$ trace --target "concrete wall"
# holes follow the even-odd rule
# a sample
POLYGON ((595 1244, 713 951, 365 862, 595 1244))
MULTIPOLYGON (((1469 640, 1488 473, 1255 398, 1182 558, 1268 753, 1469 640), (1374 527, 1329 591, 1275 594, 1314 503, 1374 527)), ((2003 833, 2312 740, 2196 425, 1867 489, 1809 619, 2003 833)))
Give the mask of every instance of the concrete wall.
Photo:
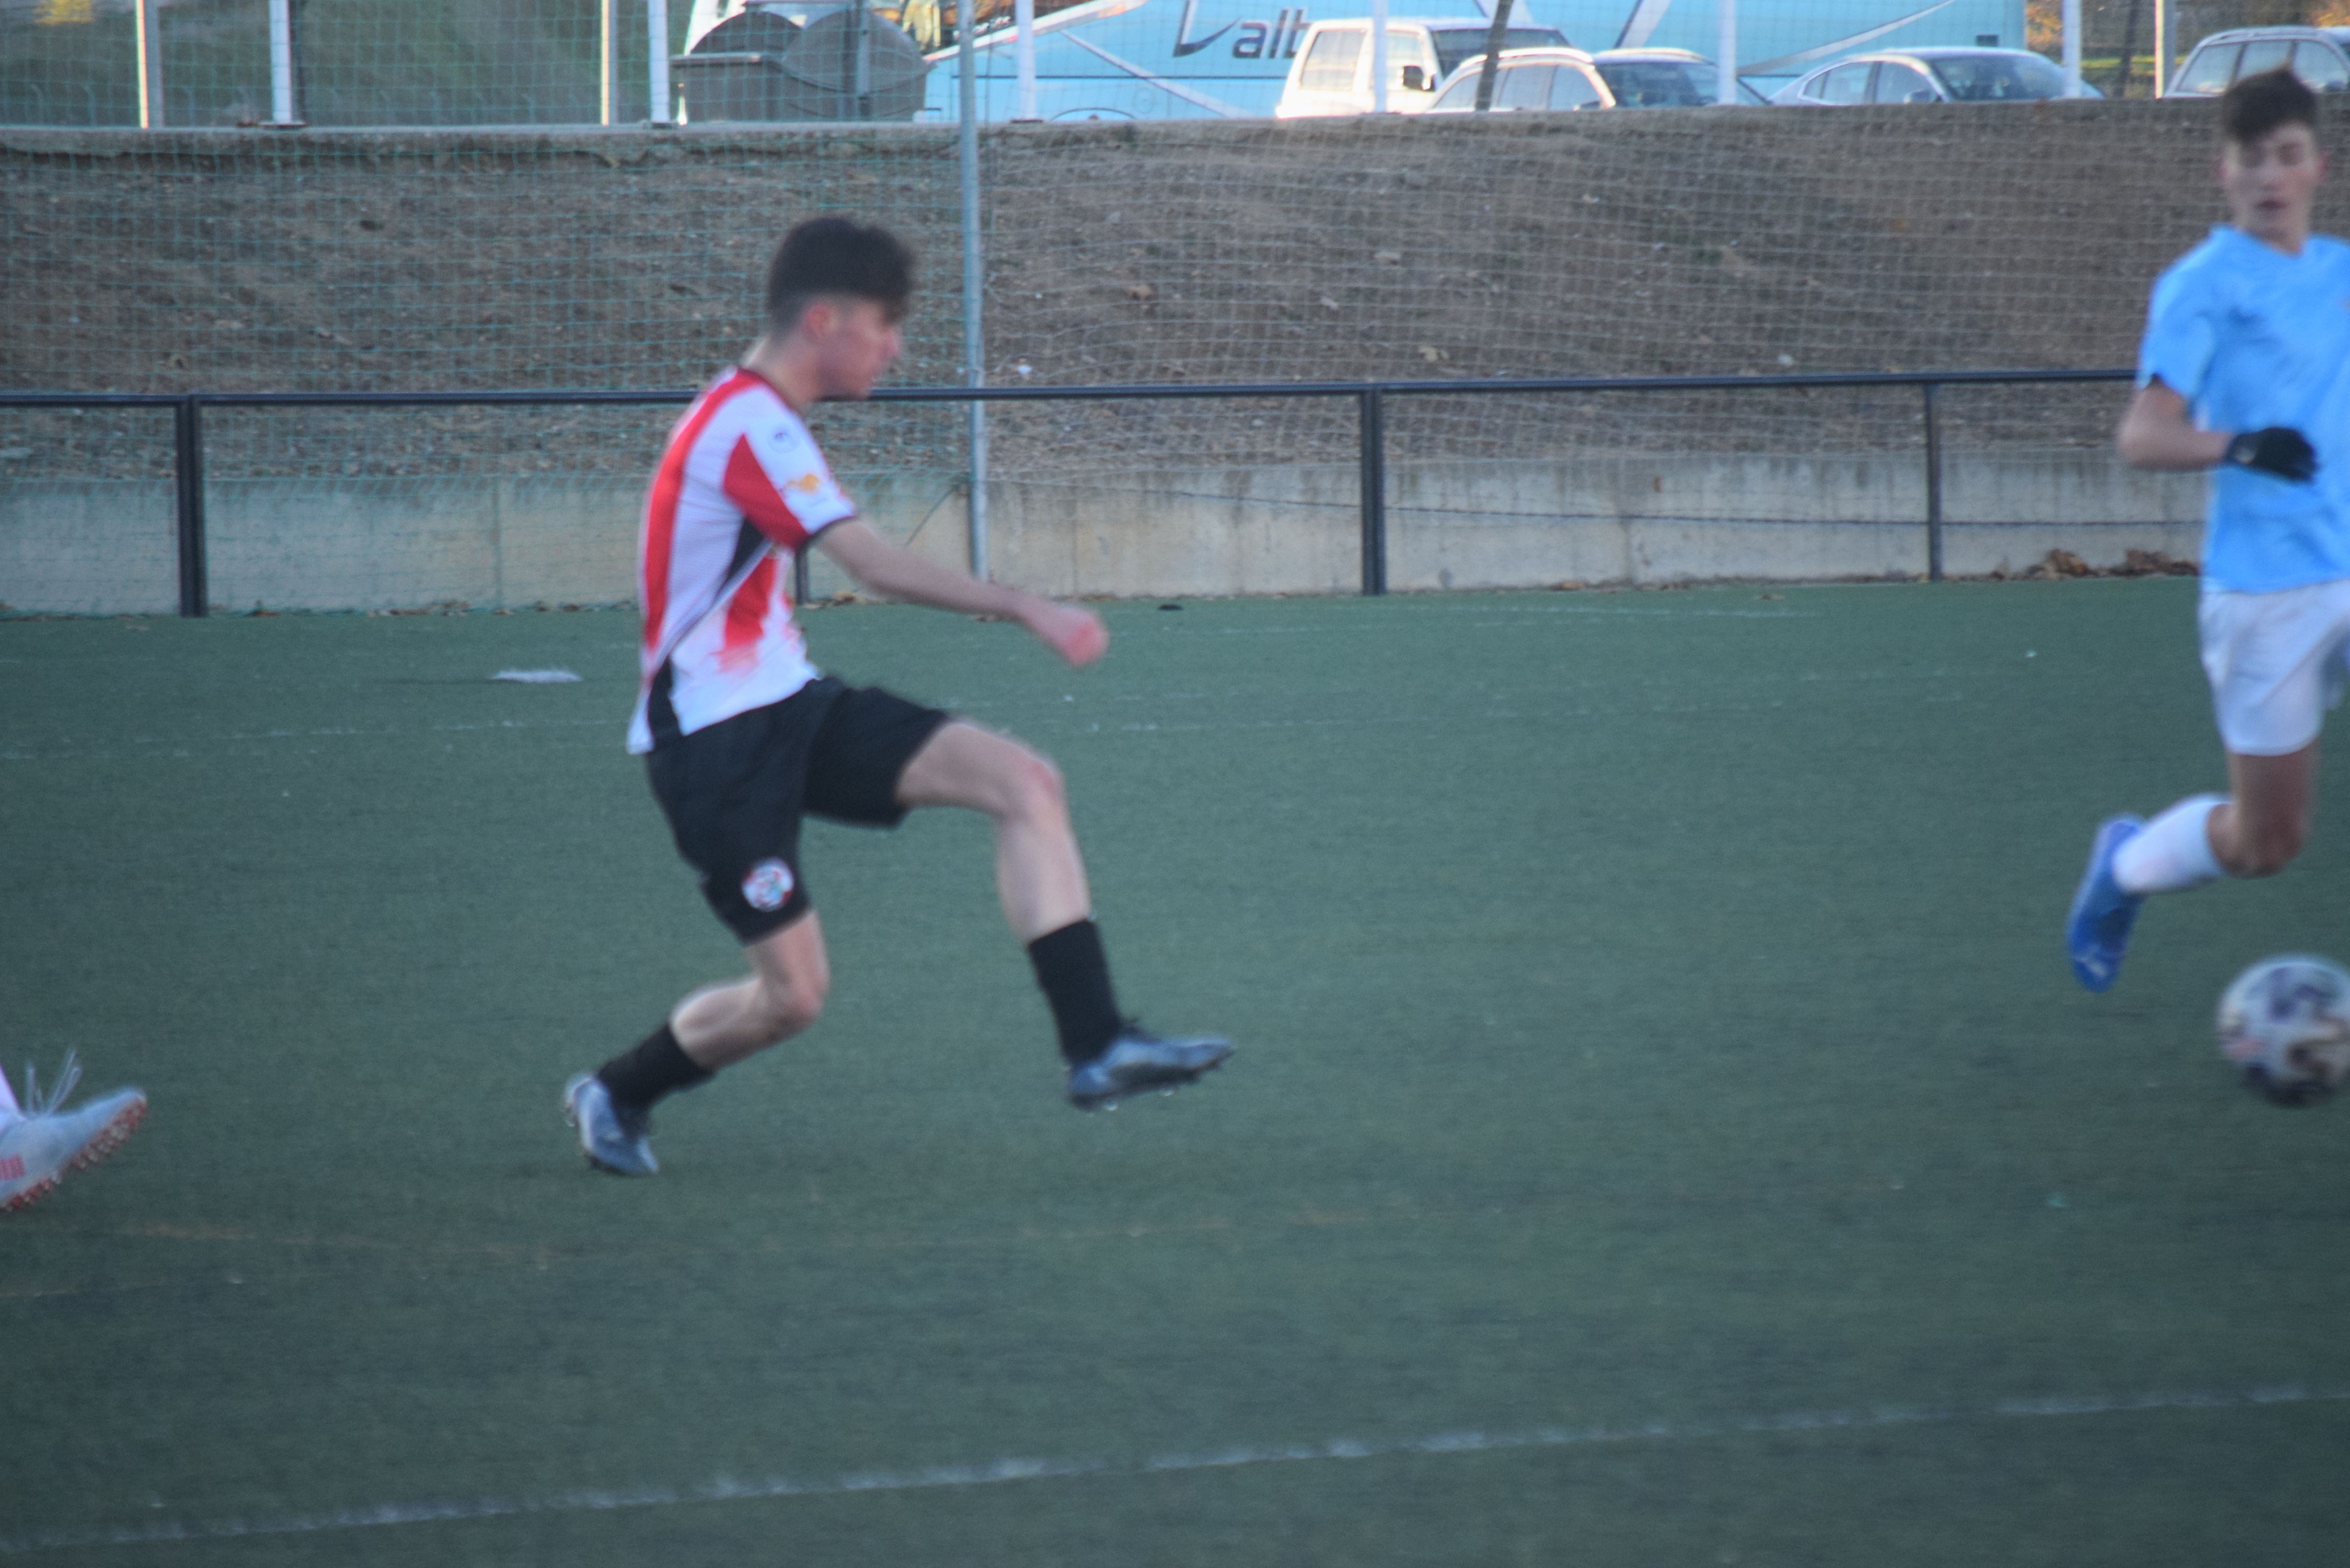
MULTIPOLYGON (((1926 569, 1924 477, 1914 453, 1814 456, 1618 454, 1566 461, 1399 463, 1389 476, 1389 582, 1396 589, 1910 576, 1926 569)), ((615 601, 631 597, 638 488, 515 477, 477 483, 387 479, 220 481, 208 488, 212 601, 224 609, 366 609, 462 603, 479 607, 615 601)), ((1168 596, 1352 592, 1359 584, 1359 522, 1353 465, 1290 464, 999 480, 990 486, 991 557, 996 577, 1055 595, 1168 596)), ((2201 480, 2129 472, 2101 449, 1950 456, 1945 467, 1946 571, 1959 576, 2023 570, 2058 546, 2106 566, 2138 547, 2191 559, 2199 547, 2201 480)), ((164 482, 25 482, 0 487, 0 601, 21 612, 165 612, 176 602, 170 484, 164 482)), ((871 523, 941 563, 967 559, 967 516, 955 475, 914 472, 849 479, 871 523)), ((848 585, 819 558, 811 583, 819 595, 848 585)))

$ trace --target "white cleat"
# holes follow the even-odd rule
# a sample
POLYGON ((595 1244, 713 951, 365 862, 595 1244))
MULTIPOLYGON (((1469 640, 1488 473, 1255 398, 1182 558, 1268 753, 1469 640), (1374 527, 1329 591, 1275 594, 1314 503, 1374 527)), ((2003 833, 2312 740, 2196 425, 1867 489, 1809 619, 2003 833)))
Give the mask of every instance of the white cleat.
POLYGON ((59 1109, 81 1075, 74 1054, 68 1053, 57 1086, 44 1096, 32 1074, 26 1075, 26 1112, 0 1124, 0 1212, 27 1208, 52 1191, 67 1173, 94 1166, 120 1147, 138 1127, 147 1111, 147 1099, 138 1088, 121 1089, 69 1112, 59 1109))

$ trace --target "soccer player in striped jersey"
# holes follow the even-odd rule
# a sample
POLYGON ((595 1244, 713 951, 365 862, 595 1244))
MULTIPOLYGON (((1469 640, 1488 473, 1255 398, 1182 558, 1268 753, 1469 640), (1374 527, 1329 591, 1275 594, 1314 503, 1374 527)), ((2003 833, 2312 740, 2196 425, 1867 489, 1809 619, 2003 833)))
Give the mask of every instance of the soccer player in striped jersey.
POLYGON ((1116 1002, 1057 770, 1014 740, 878 689, 850 688, 811 666, 787 597, 794 556, 813 545, 864 586, 887 597, 1014 622, 1078 667, 1103 654, 1107 631, 1093 612, 946 570, 887 542, 858 520, 803 421, 818 400, 863 398, 897 357, 912 287, 911 253, 885 230, 826 217, 793 228, 768 268, 765 333, 739 366, 704 390, 677 424, 650 488, 640 548, 641 689, 629 732, 684 859, 699 873, 707 902, 743 945, 749 975, 689 994, 645 1041, 568 1084, 563 1103, 590 1164, 620 1175, 652 1174, 649 1112, 659 1100, 806 1029, 821 1012, 830 981, 823 934, 801 872, 797 842, 802 815, 889 827, 915 807, 962 806, 993 819, 1001 906, 1026 950, 1056 1025, 1072 1104, 1094 1110, 1130 1095, 1189 1084, 1229 1056, 1221 1037, 1158 1038, 1122 1017, 1116 1002))
POLYGON ((2312 205, 2326 163, 2317 137, 2318 99, 2288 69, 2243 77, 2221 95, 2219 179, 2231 220, 2165 272, 2154 288, 2139 358, 2138 389, 2119 429, 2118 448, 2132 465, 2151 470, 2211 470, 2198 626, 2229 775, 2228 793, 2194 794, 2147 820, 2118 815, 2100 826, 2070 913, 2066 941, 2076 978, 2093 992, 2114 984, 2141 900, 2229 877, 2259 877, 2280 872, 2303 846, 2315 804, 2319 736, 2324 711, 2341 697, 2350 659, 2350 244, 2312 232, 2312 205))

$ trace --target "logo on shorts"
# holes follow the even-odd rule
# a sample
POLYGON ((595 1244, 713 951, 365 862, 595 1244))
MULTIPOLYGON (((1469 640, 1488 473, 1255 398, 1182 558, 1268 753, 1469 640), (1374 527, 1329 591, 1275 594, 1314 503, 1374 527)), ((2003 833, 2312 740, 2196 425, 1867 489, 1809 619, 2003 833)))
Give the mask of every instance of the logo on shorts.
POLYGON ((743 897, 753 909, 764 912, 772 912, 782 908, 795 886, 791 869, 780 858, 769 858, 755 865, 746 876, 742 885, 743 897))

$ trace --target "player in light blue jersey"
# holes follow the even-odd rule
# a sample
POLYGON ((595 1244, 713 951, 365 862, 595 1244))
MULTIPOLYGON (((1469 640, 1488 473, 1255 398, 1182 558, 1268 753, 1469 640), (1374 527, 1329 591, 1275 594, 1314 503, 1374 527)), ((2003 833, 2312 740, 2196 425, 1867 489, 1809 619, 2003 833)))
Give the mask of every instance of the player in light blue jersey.
POLYGON ((2350 657, 2350 243, 2310 233, 2313 199, 2325 171, 2315 95, 2286 69, 2241 78, 2221 99, 2219 178, 2231 220, 2164 273, 2153 290, 2134 398, 2118 431, 2119 452, 2134 466, 2162 471, 2211 470, 2199 614, 2201 650, 2228 761, 2229 794, 2193 795, 2145 822, 2124 815, 2101 825, 2071 913, 2066 940, 2076 978, 2093 992, 2114 982, 2139 904, 2147 895, 2190 888, 2222 877, 2272 876, 2300 852, 2313 818, 2322 714, 2341 697, 2350 657))

